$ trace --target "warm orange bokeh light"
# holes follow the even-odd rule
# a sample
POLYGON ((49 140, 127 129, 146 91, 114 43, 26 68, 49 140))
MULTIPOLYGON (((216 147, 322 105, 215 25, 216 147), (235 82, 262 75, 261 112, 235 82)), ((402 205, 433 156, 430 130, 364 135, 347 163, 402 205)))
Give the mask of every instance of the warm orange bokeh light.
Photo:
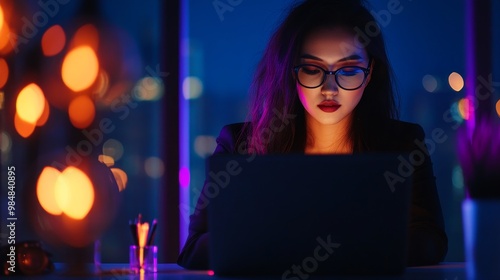
POLYGON ((60 25, 54 25, 47 30, 44 34, 41 41, 42 50, 45 56, 53 56, 61 52, 66 42, 66 36, 64 31, 60 25))
POLYGON ((96 80, 99 70, 99 63, 96 54, 92 48, 86 45, 84 46, 76 47, 69 52, 64 59, 61 72, 62 78, 65 85, 72 90, 76 92, 82 91, 89 88, 96 80))
POLYGON ((0 50, 2 53, 6 53, 10 51, 12 47, 7 44, 11 41, 10 34, 10 29, 7 23, 7 22, 2 5, 0 5, 0 50))
POLYGON ((102 70, 101 70, 98 76, 95 86, 94 92, 98 99, 100 99, 105 95, 109 88, 109 76, 106 71, 102 70))
POLYGON ((33 83, 31 83, 22 89, 17 98, 16 103, 16 111, 19 117, 26 122, 33 124, 35 124, 41 116, 44 110, 45 104, 45 98, 43 93, 39 86, 33 83))
POLYGON ((498 116, 500 117, 500 99, 499 99, 496 104, 496 111, 498 116))
POLYGON ((449 75, 448 80, 449 84, 451 88, 455 91, 459 92, 464 86, 464 81, 461 75, 455 72, 453 72, 449 75))
POLYGON ((50 113, 50 107, 48 102, 46 98, 45 101, 45 105, 44 110, 42 114, 38 120, 36 124, 36 126, 40 127, 44 125, 47 121, 49 117, 50 113))
POLYGON ((7 62, 2 58, 0 58, 0 88, 2 88, 6 83, 8 79, 9 74, 9 70, 7 62))
POLYGON ((94 25, 90 24, 86 24, 81 27, 76 31, 72 40, 71 45, 70 47, 74 47, 84 45, 91 47, 94 51, 97 51, 99 43, 99 34, 97 29, 94 25))
POLYGON ((1 5, 0 6, 0 30, 1 30, 4 24, 4 18, 3 9, 1 5))
POLYGON ((58 215, 62 214, 62 210, 58 205, 56 201, 55 188, 57 180, 61 173, 60 171, 52 167, 45 167, 42 171, 38 179, 37 186, 37 197, 40 204, 45 211, 53 215, 58 215))
POLYGON ((118 186, 120 192, 124 190, 126 187, 128 181, 128 177, 126 173, 122 170, 118 168, 111 168, 111 170, 114 176, 118 186))
POLYGON ((69 106, 68 111, 69 117, 72 124, 77 128, 83 129, 89 126, 93 122, 95 115, 95 106, 93 102, 89 97, 85 95, 81 95, 72 100, 69 106))
POLYGON ((79 220, 83 219, 90 211, 94 202, 94 188, 92 183, 86 174, 76 167, 70 166, 63 171, 57 179, 55 186, 55 199, 58 205, 66 215, 74 219, 79 220))
POLYGON ((99 155, 98 157, 98 161, 102 162, 103 163, 107 166, 109 167, 114 165, 115 162, 114 161, 113 157, 106 155, 99 155))
POLYGON ((11 40, 10 29, 7 23, 7 22, 4 21, 2 26, 0 29, 0 50, 3 52, 7 52, 7 50, 9 47, 9 43, 11 40))
POLYGON ((34 132, 35 128, 35 124, 29 123, 23 120, 19 117, 17 113, 16 112, 14 120, 14 124, 15 128, 19 135, 23 137, 23 138, 27 138, 34 132))
POLYGON ((3 9, 0 3, 0 31, 1 31, 4 25, 4 16, 3 9))
POLYGON ((465 120, 468 120, 470 116, 474 111, 473 105, 471 101, 470 100, 466 98, 463 98, 459 100, 458 104, 458 108, 460 116, 465 120))

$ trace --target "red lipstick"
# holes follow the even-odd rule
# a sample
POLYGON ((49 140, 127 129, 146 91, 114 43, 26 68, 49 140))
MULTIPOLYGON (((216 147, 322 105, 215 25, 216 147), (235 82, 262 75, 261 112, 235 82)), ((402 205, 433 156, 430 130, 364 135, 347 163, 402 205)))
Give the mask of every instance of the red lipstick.
POLYGON ((341 105, 336 102, 332 100, 324 100, 326 101, 322 101, 318 106, 322 111, 329 113, 334 112, 339 109, 341 105))

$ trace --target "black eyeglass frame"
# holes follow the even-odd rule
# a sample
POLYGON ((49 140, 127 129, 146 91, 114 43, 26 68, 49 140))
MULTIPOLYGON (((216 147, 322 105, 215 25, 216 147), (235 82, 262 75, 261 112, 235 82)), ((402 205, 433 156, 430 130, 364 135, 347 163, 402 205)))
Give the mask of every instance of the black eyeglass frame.
POLYGON ((302 64, 298 65, 293 68, 295 75, 295 77, 300 85, 306 88, 311 88, 309 89, 321 87, 325 82, 327 78, 328 75, 334 75, 336 84, 341 88, 345 90, 355 90, 360 88, 365 82, 370 72, 371 60, 370 58, 367 68, 359 66, 345 66, 338 69, 334 71, 330 71, 326 70, 319 66, 314 64, 302 64), (338 78, 336 74, 340 71, 346 68, 356 68, 362 70, 364 74, 364 77, 362 82, 358 87, 354 88, 346 88, 340 85, 338 81, 338 78), (307 86, 301 83, 298 77, 298 73, 300 69, 301 68, 305 66, 313 66, 318 68, 322 70, 324 74, 323 73, 323 78, 321 82, 318 86, 314 86, 314 87, 307 86))

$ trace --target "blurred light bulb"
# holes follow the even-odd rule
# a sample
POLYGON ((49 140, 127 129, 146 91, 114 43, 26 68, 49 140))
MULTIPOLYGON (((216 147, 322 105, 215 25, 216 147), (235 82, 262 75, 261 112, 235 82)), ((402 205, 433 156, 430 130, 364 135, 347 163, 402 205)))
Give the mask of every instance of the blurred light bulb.
POLYGON ((470 116, 474 111, 473 105, 471 101, 467 98, 463 98, 459 100, 458 104, 458 108, 460 115, 464 120, 468 120, 470 116))
POLYGON ((92 207, 94 200, 94 191, 93 184, 85 173, 76 167, 70 166, 63 170, 63 171, 57 178, 55 186, 55 196, 57 204, 67 216, 77 220, 81 220, 88 214, 92 207))
POLYGON ((496 104, 496 111, 498 116, 500 117, 500 99, 499 99, 496 104))
POLYGON ((56 55, 62 51, 66 42, 66 37, 65 33, 63 29, 60 25, 54 25, 45 31, 41 41, 42 50, 45 56, 52 56, 56 55))
POLYGON ((160 158, 156 157, 151 157, 147 159, 146 160, 144 164, 145 171, 148 176, 152 178, 159 178, 163 176, 164 172, 164 164, 162 160, 160 158))
POLYGON ((68 53, 64 59, 61 71, 62 79, 66 86, 75 92, 79 92, 89 88, 96 80, 99 70, 99 62, 95 52, 91 47, 84 45, 85 46, 80 46, 73 49, 68 53))
POLYGON ((58 205, 56 201, 56 196, 55 189, 57 180, 61 173, 60 171, 52 167, 45 167, 42 171, 38 179, 37 184, 37 197, 40 204, 45 211, 53 215, 58 215, 62 214, 62 210, 58 205))
POLYGON ((19 135, 23 137, 23 138, 27 138, 34 132, 36 125, 25 121, 20 118, 16 112, 14 119, 14 126, 19 135))
POLYGON ((438 87, 438 82, 436 78, 434 76, 430 75, 425 75, 422 80, 422 83, 425 90, 432 93, 436 91, 438 87))
POLYGON ((182 85, 182 89, 183 95, 186 100, 199 98, 202 94, 203 90, 203 82, 197 77, 186 77, 183 81, 182 85))
POLYGON ((70 104, 68 109, 68 113, 71 123, 77 128, 84 129, 91 125, 95 117, 95 106, 92 100, 86 95, 82 95, 73 99, 70 104))
POLYGON ((458 92, 464 87, 464 81, 461 75, 455 72, 453 72, 449 75, 448 79, 450 87, 455 91, 458 92))
POLYGON ((17 98, 16 103, 16 111, 19 117, 26 122, 32 124, 36 124, 38 120, 41 116, 44 110, 45 104, 45 98, 43 93, 39 86, 34 83, 31 83, 22 89, 17 98))
POLYGON ((6 83, 8 79, 9 75, 9 70, 7 62, 2 58, 0 58, 0 88, 2 88, 6 83))

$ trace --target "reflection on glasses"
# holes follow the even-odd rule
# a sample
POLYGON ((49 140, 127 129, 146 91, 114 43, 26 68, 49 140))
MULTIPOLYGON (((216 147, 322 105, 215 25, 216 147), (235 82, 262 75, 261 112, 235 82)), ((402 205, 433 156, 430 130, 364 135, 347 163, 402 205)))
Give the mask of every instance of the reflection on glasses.
POLYGON ((302 64, 294 67, 294 71, 299 84, 307 88, 316 88, 321 86, 326 80, 327 75, 334 75, 337 85, 344 90, 355 90, 361 87, 365 81, 370 71, 370 62, 366 68, 358 66, 348 66, 342 67, 334 71, 329 71, 324 69, 317 65, 311 64, 302 64))

